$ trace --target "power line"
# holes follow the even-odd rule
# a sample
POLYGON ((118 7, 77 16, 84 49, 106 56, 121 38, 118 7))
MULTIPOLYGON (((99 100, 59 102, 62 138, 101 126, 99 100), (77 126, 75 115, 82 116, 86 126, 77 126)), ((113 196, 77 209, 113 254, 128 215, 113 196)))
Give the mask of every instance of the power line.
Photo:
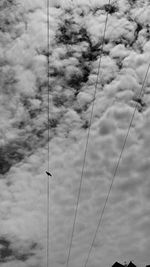
MULTIPOLYGON (((86 259, 84 267, 86 267, 92 250, 94 244, 98 231, 100 228, 102 221, 103 217, 107 204, 114 181, 116 177, 117 171, 119 167, 120 162, 122 157, 123 151, 124 151, 127 140, 132 124, 135 114, 136 110, 138 106, 138 103, 136 103, 133 114, 132 115, 127 131, 122 148, 116 165, 115 169, 110 186, 104 204, 98 223, 93 239, 89 250, 88 253, 87 259, 86 259)), ((145 77, 143 81, 140 93, 138 97, 141 98, 144 90, 145 81, 146 81, 150 66, 150 62, 149 64, 145 75, 145 77)))
POLYGON ((50 63, 49 59, 50 43, 50 23, 49 16, 50 2, 51 1, 47 0, 47 96, 48 94, 47 101, 47 106, 48 104, 47 113, 48 111, 47 118, 48 136, 48 151, 47 174, 47 245, 47 249, 46 251, 47 255, 46 260, 47 258, 47 267, 49 267, 49 247, 50 247, 49 243, 50 235, 49 227, 50 219, 49 221, 50 205, 50 186, 49 175, 48 175, 50 168, 49 162, 50 160, 50 148, 49 144, 50 136, 50 131, 49 126, 50 116, 49 111, 50 113, 50 93, 49 95, 50 87, 50 80, 49 69, 50 63))
MULTIPOLYGON (((83 162, 81 174, 79 188, 77 198, 75 213, 74 218, 72 230, 70 243, 69 246, 67 261, 66 267, 70 266, 69 265, 69 262, 71 251, 74 234, 76 221, 78 208, 79 204, 79 202, 81 191, 83 179, 84 170, 85 166, 87 151, 89 140, 91 126, 92 122, 94 107, 96 96, 97 88, 98 84, 98 80, 100 71, 102 55, 103 48, 104 44, 106 29, 108 18, 108 12, 107 12, 105 24, 104 31, 104 33, 102 41, 102 47, 99 61, 98 68, 97 77, 95 85, 94 95, 93 99, 92 106, 91 114, 89 122, 89 126, 88 130, 86 143, 85 148, 84 156, 83 158, 83 162)), ((109 3, 110 5, 110 0, 109 1, 108 5, 109 3)))

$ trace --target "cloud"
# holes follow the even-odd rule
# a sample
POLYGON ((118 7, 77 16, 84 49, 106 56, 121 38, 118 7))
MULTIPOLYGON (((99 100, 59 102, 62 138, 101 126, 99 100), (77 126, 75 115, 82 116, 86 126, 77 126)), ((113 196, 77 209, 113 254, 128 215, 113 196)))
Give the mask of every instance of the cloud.
POLYGON ((132 4, 127 1, 114 2, 115 8, 109 13, 103 52, 101 48, 106 16, 106 5, 109 1, 51 1, 50 14, 50 97, 50 121, 48 122, 47 59, 47 52, 46 1, 34 1, 19 1, 9 27, 4 19, 6 14, 11 12, 8 8, 2 10, 3 28, 0 32, 1 41, 0 48, 1 69, 0 80, 0 111, 2 115, 0 119, 0 189, 0 262, 2 267, 40 267, 46 264, 47 178, 46 174, 48 157, 48 124, 50 128, 50 170, 52 174, 50 181, 50 237, 51 243, 50 264, 54 267, 63 267, 66 262, 82 169, 88 131, 101 52, 102 52, 100 76, 98 78, 97 90, 83 176, 83 180, 70 259, 70 266, 75 267, 84 263, 94 234, 123 144, 136 103, 138 107, 130 131, 102 223, 102 229, 98 232, 89 261, 91 267, 97 267, 101 261, 102 265, 110 266, 116 260, 124 262, 133 259, 140 264, 147 264, 150 259, 148 231, 149 227, 149 135, 149 78, 147 78, 144 97, 141 102, 137 98, 149 61, 149 40, 146 25, 149 21, 149 2, 132 4))

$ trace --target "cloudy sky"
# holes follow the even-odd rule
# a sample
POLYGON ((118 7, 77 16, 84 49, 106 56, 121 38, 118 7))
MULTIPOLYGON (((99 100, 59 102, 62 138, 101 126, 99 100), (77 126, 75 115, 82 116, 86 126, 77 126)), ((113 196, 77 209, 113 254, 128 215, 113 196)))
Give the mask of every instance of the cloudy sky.
POLYGON ((108 6, 108 0, 70 0, 57 1, 51 0, 50 17, 50 120, 48 125, 47 118, 47 52, 46 0, 19 0, 15 1, 1 0, 0 5, 0 161, 0 263, 2 267, 46 267, 46 260, 47 178, 45 174, 48 156, 47 151, 48 146, 47 131, 50 127, 50 167, 53 177, 50 181, 50 257, 49 261, 51 267, 66 267, 68 253, 76 203, 91 112, 100 56, 102 53, 101 67, 98 83, 86 160, 73 241, 69 263, 69 267, 84 267, 85 262, 99 219, 134 109, 137 108, 107 207, 88 262, 87 267, 109 267, 116 261, 123 263, 131 260, 139 267, 150 263, 150 134, 150 74, 148 74, 141 100, 137 99, 150 61, 150 5, 149 0, 115 0, 108 6), (102 43, 107 12, 109 12, 103 50, 102 43))

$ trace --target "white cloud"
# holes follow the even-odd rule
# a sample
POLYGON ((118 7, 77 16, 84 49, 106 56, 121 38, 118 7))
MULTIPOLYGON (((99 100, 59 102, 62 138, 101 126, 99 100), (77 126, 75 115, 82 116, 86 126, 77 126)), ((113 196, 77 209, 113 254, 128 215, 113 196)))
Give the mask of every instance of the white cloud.
POLYGON ((129 55, 130 54, 129 50, 127 50, 125 46, 121 44, 120 44, 118 45, 117 45, 111 49, 110 54, 113 58, 119 58, 123 59, 129 55))
MULTIPOLYGON (((45 173, 47 166, 48 133, 47 128, 47 61, 46 54, 47 50, 46 1, 20 1, 18 13, 24 11, 24 15, 17 24, 20 28, 16 39, 14 33, 17 26, 13 25, 13 32, 1 33, 2 41, 0 46, 1 72, 0 92, 1 96, 0 101, 1 124, 0 135, 1 152, 0 197, 0 243, 2 247, 2 237, 6 240, 5 253, 8 249, 11 256, 10 262, 1 262, 2 267, 38 267, 45 266, 46 244, 46 207, 47 177, 45 173), (27 257, 24 263, 20 258, 27 257)), ((61 1, 61 8, 50 7, 50 126, 50 170, 52 174, 50 181, 50 229, 51 245, 50 262, 53 267, 60 267, 65 266, 71 233, 76 200, 78 192, 91 110, 99 61, 101 42, 103 34, 106 16, 104 5, 109 1, 99 1, 61 1), (65 20, 69 20, 69 26, 65 25, 65 20), (72 8, 71 12, 67 8, 68 7, 72 8), (99 11, 94 13, 97 7, 99 11)), ((134 109, 136 101, 135 97, 140 90, 149 61, 149 43, 145 26, 149 21, 149 4, 146 9, 139 2, 132 8, 127 1, 118 2, 119 10, 115 13, 109 14, 104 49, 101 64, 101 74, 98 83, 84 173, 80 200, 70 261, 70 266, 75 267, 84 263, 104 202, 134 109), (135 39, 136 21, 132 21, 128 15, 135 17, 140 11, 144 12, 137 18, 143 28, 135 39), (139 45, 145 43, 142 51, 139 45)), ((135 260, 139 264, 146 264, 150 261, 148 232, 149 228, 149 162, 150 158, 149 145, 150 140, 149 133, 150 128, 149 103, 149 77, 145 89, 146 94, 143 99, 145 106, 139 103, 139 109, 136 113, 112 191, 106 212, 103 219, 101 232, 98 233, 89 261, 92 267, 98 267, 100 262, 106 266, 110 266, 115 261, 135 260)), ((55 1, 51 1, 51 6, 59 3, 55 1)))

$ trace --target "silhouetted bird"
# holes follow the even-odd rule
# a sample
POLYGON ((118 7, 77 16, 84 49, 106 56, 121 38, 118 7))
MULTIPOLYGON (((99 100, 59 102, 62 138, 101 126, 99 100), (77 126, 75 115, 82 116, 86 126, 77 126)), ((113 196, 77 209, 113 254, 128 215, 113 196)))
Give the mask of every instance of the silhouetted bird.
POLYGON ((46 171, 46 173, 47 175, 52 177, 51 173, 46 171))

